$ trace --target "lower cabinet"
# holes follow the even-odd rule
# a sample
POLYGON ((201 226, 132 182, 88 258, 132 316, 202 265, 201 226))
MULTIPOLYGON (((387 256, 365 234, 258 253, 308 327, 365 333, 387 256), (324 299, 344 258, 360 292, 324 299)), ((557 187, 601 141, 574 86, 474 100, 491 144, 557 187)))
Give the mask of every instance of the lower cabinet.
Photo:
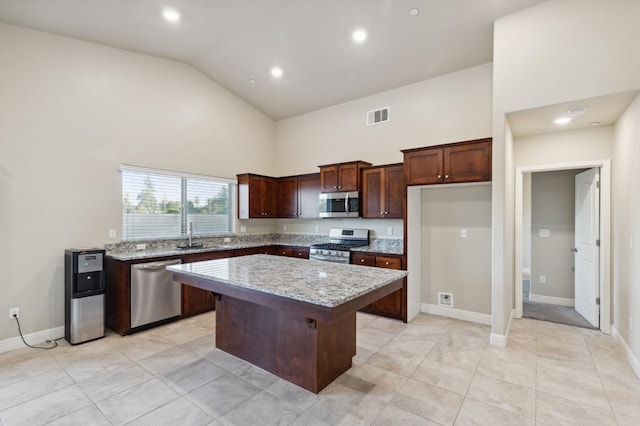
MULTIPOLYGON (((405 321, 407 321, 407 312, 406 308, 407 302, 407 284, 405 278, 403 282, 403 288, 382 298, 366 307, 362 311, 405 321)), ((351 259, 352 264, 402 270, 405 269, 403 262, 403 256, 396 255, 363 253, 352 252, 351 259)))
POLYGON ((308 247, 281 246, 276 247, 276 254, 280 256, 294 257, 299 258, 308 259, 310 251, 308 247))

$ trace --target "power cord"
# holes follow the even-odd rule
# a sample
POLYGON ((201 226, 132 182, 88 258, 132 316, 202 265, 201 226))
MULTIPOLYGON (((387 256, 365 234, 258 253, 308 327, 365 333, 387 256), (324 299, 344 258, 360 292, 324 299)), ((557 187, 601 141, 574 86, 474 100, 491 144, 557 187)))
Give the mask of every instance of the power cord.
POLYGON ((44 342, 48 343, 52 343, 55 345, 50 347, 38 346, 34 346, 27 343, 22 333, 20 324, 17 315, 13 315, 13 319, 15 319, 17 323, 20 336, 25 345, 31 348, 38 349, 42 349, 47 350, 55 348, 59 345, 58 344, 55 340, 47 340, 44 342))

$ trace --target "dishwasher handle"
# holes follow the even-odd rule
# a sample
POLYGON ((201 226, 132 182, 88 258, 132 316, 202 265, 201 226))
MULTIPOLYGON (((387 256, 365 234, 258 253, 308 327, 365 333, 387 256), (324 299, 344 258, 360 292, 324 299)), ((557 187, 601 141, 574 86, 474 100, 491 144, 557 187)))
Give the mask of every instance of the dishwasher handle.
POLYGON ((166 266, 174 265, 176 264, 180 264, 180 259, 175 260, 156 262, 152 262, 140 264, 136 264, 132 265, 132 269, 143 270, 150 271, 165 270, 166 266))

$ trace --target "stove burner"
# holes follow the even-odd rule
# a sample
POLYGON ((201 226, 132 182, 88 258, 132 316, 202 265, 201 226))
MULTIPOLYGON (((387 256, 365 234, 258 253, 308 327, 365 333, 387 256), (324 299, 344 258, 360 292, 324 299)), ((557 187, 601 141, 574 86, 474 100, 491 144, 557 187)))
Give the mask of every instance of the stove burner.
POLYGON ((341 250, 346 251, 350 250, 350 248, 359 246, 366 245, 366 243, 362 244, 348 244, 328 243, 325 243, 321 244, 316 244, 312 245, 312 248, 320 249, 333 250, 341 250))

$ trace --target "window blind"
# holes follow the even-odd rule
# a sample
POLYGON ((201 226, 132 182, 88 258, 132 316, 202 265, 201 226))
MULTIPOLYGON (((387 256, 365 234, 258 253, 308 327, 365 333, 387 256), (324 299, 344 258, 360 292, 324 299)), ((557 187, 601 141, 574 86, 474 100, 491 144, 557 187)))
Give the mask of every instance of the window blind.
POLYGON ((122 236, 123 240, 166 237, 165 238, 186 236, 191 226, 194 235, 205 235, 228 234, 234 232, 234 206, 235 182, 229 179, 183 174, 175 172, 127 166, 121 166, 122 180, 122 209, 123 219, 122 236))

